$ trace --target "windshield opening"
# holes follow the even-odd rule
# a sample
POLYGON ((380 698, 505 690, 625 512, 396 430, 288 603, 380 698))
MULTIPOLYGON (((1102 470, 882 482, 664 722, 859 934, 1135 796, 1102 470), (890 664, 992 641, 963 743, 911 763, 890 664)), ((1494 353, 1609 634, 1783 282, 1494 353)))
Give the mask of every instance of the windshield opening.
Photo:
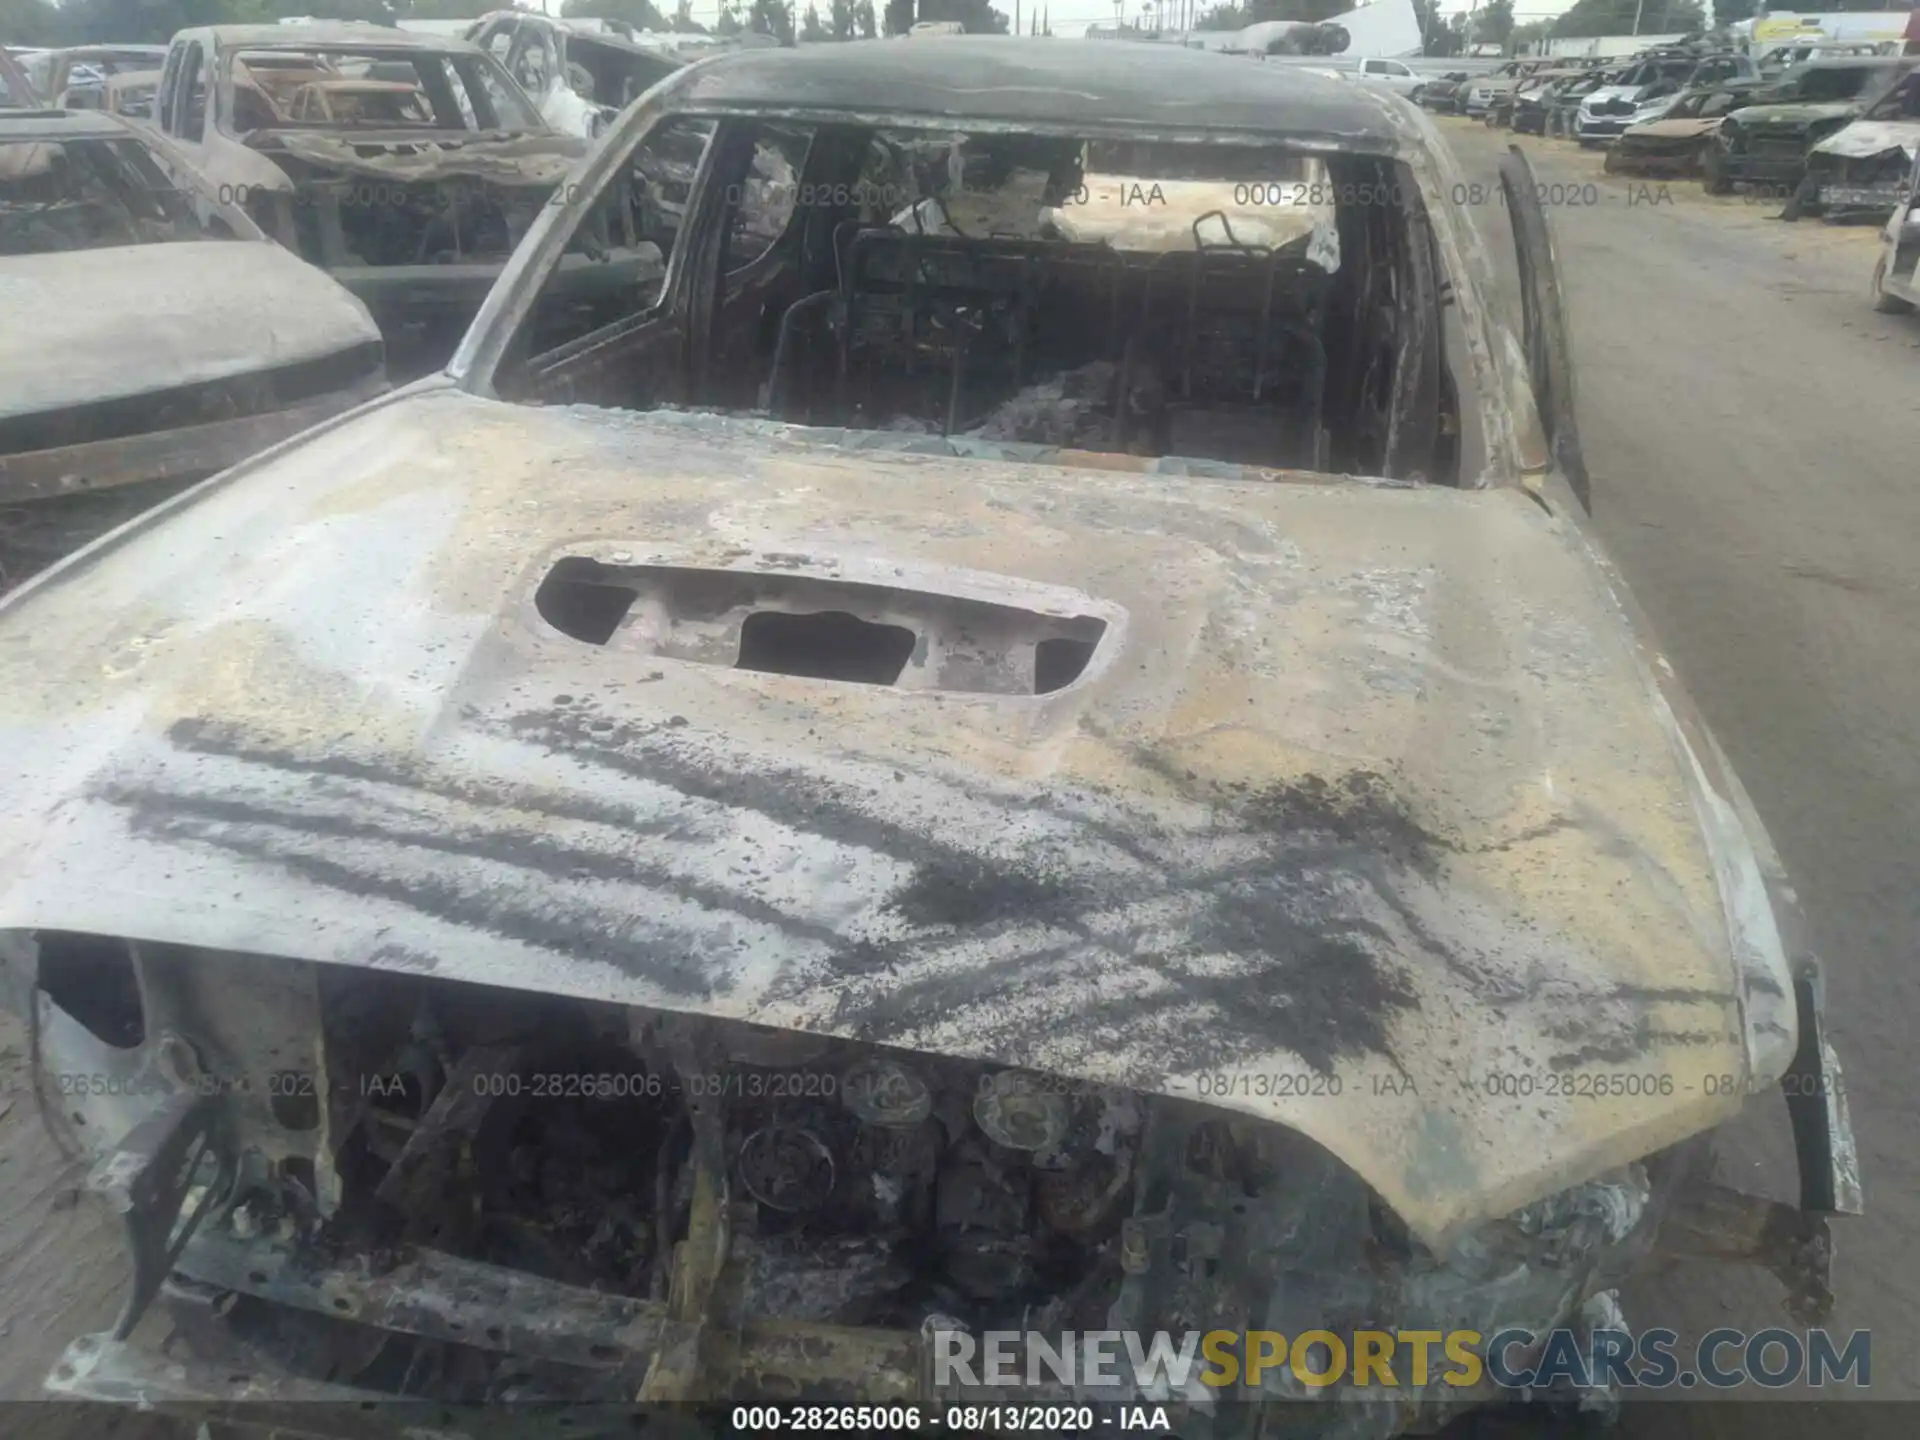
POLYGON ((1804 101, 1817 102, 1853 99, 1860 95, 1879 72, 1865 67, 1812 68, 1802 74, 1795 87, 1796 98, 1804 101))
POLYGON ((1920 69, 1906 74, 1894 89, 1869 108, 1866 118, 1879 121, 1903 121, 1920 120, 1920 69))
POLYGON ((480 53, 366 49, 347 47, 304 47, 300 49, 244 50, 233 53, 227 69, 232 101, 224 127, 241 136, 263 130, 304 129, 406 131, 536 130, 543 127, 523 96, 492 57, 480 53))
POLYGON ((1384 157, 1306 154, 1275 146, 1159 142, 683 117, 652 130, 587 206, 559 267, 547 276, 491 384, 502 397, 537 403, 564 399, 630 409, 690 408, 937 442, 1031 444, 1152 459, 1165 457, 1458 483, 1461 445, 1459 390, 1446 363, 1436 246, 1409 171, 1384 157), (590 281, 596 247, 624 236, 655 247, 659 270, 632 289, 590 281))
POLYGON ((201 224, 189 199, 172 189, 144 147, 135 140, 104 138, 56 141, 0 139, 0 255, 15 256, 59 251, 232 237, 222 221, 201 224))

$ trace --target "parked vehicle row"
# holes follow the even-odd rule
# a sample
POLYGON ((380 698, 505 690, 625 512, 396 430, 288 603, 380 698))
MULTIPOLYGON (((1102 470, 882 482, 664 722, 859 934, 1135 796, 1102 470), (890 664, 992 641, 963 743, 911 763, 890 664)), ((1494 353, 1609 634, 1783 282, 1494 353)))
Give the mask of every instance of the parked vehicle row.
POLYGON ((1752 60, 1733 53, 1702 54, 1696 50, 1654 50, 1628 64, 1581 99, 1572 132, 1583 147, 1595 147, 1613 140, 1634 124, 1661 119, 1686 90, 1717 83, 1758 79, 1760 73, 1752 60))
MULTIPOLYGON (((1707 194, 1727 196, 1739 188, 1780 197, 1784 221, 1810 216, 1884 221, 1883 244, 1872 279, 1873 304, 1884 311, 1906 311, 1920 298, 1920 216, 1914 211, 1920 180, 1920 58, 1882 53, 1878 46, 1822 47, 1783 73, 1766 73, 1743 55, 1649 52, 1603 78, 1540 67, 1512 71, 1507 89, 1492 86, 1477 104, 1487 124, 1509 123, 1517 133, 1570 134, 1585 148, 1605 147, 1604 170, 1610 174, 1699 178, 1707 194), (1556 129, 1555 118, 1580 94, 1570 130, 1556 129)), ((1452 96, 1431 88, 1421 102, 1441 111, 1453 106, 1452 96)))

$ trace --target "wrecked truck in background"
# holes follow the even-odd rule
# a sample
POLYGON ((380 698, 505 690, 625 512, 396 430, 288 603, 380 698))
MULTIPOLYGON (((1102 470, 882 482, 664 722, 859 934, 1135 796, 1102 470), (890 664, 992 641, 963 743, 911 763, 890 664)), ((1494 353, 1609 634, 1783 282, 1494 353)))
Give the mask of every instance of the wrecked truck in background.
MULTIPOLYGON (((566 201, 559 185, 586 142, 551 130, 495 59, 463 41, 359 23, 216 27, 175 35, 164 66, 156 122, 188 158, 182 186, 243 207, 270 236, 327 271, 365 302, 388 332, 423 326, 449 348, 545 205, 566 201)), ((651 251, 607 235, 592 252, 569 256, 566 275, 584 289, 628 287, 644 279, 658 261, 651 251)))
POLYGON ((167 48, 163 45, 91 45, 39 51, 22 67, 37 94, 48 98, 49 109, 104 109, 103 92, 107 83, 116 76, 156 69, 162 64, 167 48))
POLYGON ((1680 96, 1661 118, 1632 124, 1607 149, 1603 166, 1605 173, 1695 177, 1702 173, 1721 124, 1730 113, 1751 103, 1762 81, 1736 80, 1691 89, 1680 96))
POLYGON ((1920 68, 1909 71, 1859 118, 1813 146, 1807 157, 1806 173, 1791 208, 1793 215, 1820 215, 1832 219, 1884 219, 1905 199, 1908 178, 1920 153, 1920 68))
POLYGON ((169 185, 161 165, 167 148, 149 129, 97 111, 0 113, 0 427, 0 502, 38 500, 139 482, 198 478, 220 470, 386 389, 382 336, 364 306, 326 275, 269 241, 235 206, 196 208, 169 185))
POLYGON ((1737 185, 1772 188, 1787 199, 1782 218, 1797 218, 1802 203, 1801 184, 1807 173, 1808 153, 1813 147, 1847 126, 1894 88, 1920 61, 1912 58, 1886 57, 1819 60, 1798 67, 1754 96, 1754 102, 1728 115, 1715 134, 1715 146, 1703 156, 1703 188, 1710 194, 1730 194, 1737 185))
MULTIPOLYGON (((1524 155, 1502 162, 1527 325, 1518 342, 1499 323, 1461 172, 1413 106, 1301 70, 1155 47, 962 38, 738 53, 680 72, 623 115, 579 175, 582 204, 545 210, 445 374, 209 483, 0 602, 0 994, 29 1016, 49 1123, 98 1158, 91 1185, 125 1216, 135 1284, 113 1331, 75 1340, 48 1382, 58 1395, 171 1403, 342 1400, 346 1435, 405 1419, 375 1399, 1034 1399, 936 1374, 929 1357, 960 1331, 1589 1327, 1648 1255, 1703 1254, 1771 1267, 1799 1316, 1828 1306, 1829 1217, 1861 1205, 1816 961, 1766 833, 1590 535, 1556 263, 1524 155), (579 233, 628 214, 648 175, 693 146, 699 158, 657 282, 583 307, 562 276, 579 233), (1798 1205, 1714 1187, 1699 1173, 1703 1136, 1782 1080, 1802 1173, 1798 1205), (1178 183, 1192 218, 1136 225, 1127 194, 1178 183)), ((1434 1381, 1339 1404, 1280 1365, 1254 1385, 1173 1397, 1180 1434, 1249 1435, 1272 1399, 1297 1431, 1387 1436, 1486 1397, 1434 1381)), ((1081 1399, 1147 1393, 1135 1374, 1081 1399)))
POLYGON ((620 110, 674 70, 725 45, 704 36, 673 37, 648 34, 604 21, 565 20, 523 9, 491 13, 477 21, 466 37, 498 59, 535 102, 545 122, 559 132, 589 138, 597 136, 620 110))

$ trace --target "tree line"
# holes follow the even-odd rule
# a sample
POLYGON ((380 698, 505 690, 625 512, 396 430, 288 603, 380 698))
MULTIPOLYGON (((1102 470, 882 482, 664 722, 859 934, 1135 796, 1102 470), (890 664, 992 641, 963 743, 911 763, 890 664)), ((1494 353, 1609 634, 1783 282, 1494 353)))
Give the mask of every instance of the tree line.
MULTIPOLYGON (((0 41, 23 47, 113 42, 164 42, 180 29, 212 24, 267 23, 293 17, 373 21, 475 18, 510 6, 503 0, 59 0, 0 0, 0 41)), ((1439 15, 1439 0, 1414 0, 1426 55, 1462 54, 1470 43, 1491 43, 1510 48, 1547 38, 1574 38, 1631 33, 1638 10, 1641 33, 1666 34, 1705 31, 1711 22, 1700 0, 1579 0, 1556 20, 1516 26, 1513 0, 1484 0, 1472 14, 1439 15)), ((723 0, 713 34, 752 32, 772 36, 784 44, 840 41, 903 34, 917 21, 958 21, 969 33, 1004 34, 1010 30, 1009 16, 985 0, 878 0, 827 0, 809 0, 796 15, 795 0, 723 0)), ((1352 8, 1353 0, 1223 0, 1204 11, 1195 23, 1198 29, 1224 31, 1270 21, 1321 22, 1352 8)), ((669 14, 652 0, 565 0, 562 16, 618 20, 644 30, 710 33, 692 18, 690 0, 679 0, 669 14)), ((1712 0, 1711 23, 1723 26, 1755 14, 1759 0, 1712 0)), ((1859 0, 1814 0, 1805 10, 1837 9, 1859 0)), ((1033 32, 1041 34, 1040 4, 1034 3, 1033 32)))
MULTIPOLYGON (((509 0, 59 0, 0 0, 0 41, 10 46, 39 47, 107 43, 163 43, 179 30, 207 25, 272 23, 293 17, 392 24, 403 19, 470 19, 513 7, 509 0)), ((647 31, 726 35, 753 32, 774 37, 782 43, 844 41, 905 33, 917 21, 957 21, 970 33, 1008 33, 1009 17, 984 0, 883 0, 884 10, 876 11, 875 0, 823 0, 809 0, 797 18, 794 0, 722 0, 717 22, 711 28, 693 20, 690 0, 680 0, 669 14, 652 0, 565 0, 563 17, 616 20, 647 31)))

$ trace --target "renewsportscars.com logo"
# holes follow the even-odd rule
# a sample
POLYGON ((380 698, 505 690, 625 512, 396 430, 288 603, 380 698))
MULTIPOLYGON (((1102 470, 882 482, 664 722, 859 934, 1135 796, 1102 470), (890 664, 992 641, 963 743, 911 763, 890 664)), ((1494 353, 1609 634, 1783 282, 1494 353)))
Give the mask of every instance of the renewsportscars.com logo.
POLYGON ((1871 1383, 1870 1332, 1856 1329, 1841 1340, 1821 1329, 1712 1330, 1687 1352, 1675 1330, 1557 1329, 1544 1333, 1511 1327, 1486 1336, 1472 1330, 1362 1330, 1345 1337, 1320 1329, 1289 1336, 1274 1331, 1142 1332, 1130 1331, 1038 1332, 932 1333, 934 1385, 1022 1387, 1053 1383, 1090 1391, 1108 1387, 1164 1394, 1191 1393, 1191 1387, 1257 1386, 1283 1376, 1312 1389, 1337 1385, 1421 1388, 1433 1382, 1466 1389, 1487 1382, 1509 1390, 1552 1387, 1645 1389, 1846 1384, 1866 1389, 1871 1383))

